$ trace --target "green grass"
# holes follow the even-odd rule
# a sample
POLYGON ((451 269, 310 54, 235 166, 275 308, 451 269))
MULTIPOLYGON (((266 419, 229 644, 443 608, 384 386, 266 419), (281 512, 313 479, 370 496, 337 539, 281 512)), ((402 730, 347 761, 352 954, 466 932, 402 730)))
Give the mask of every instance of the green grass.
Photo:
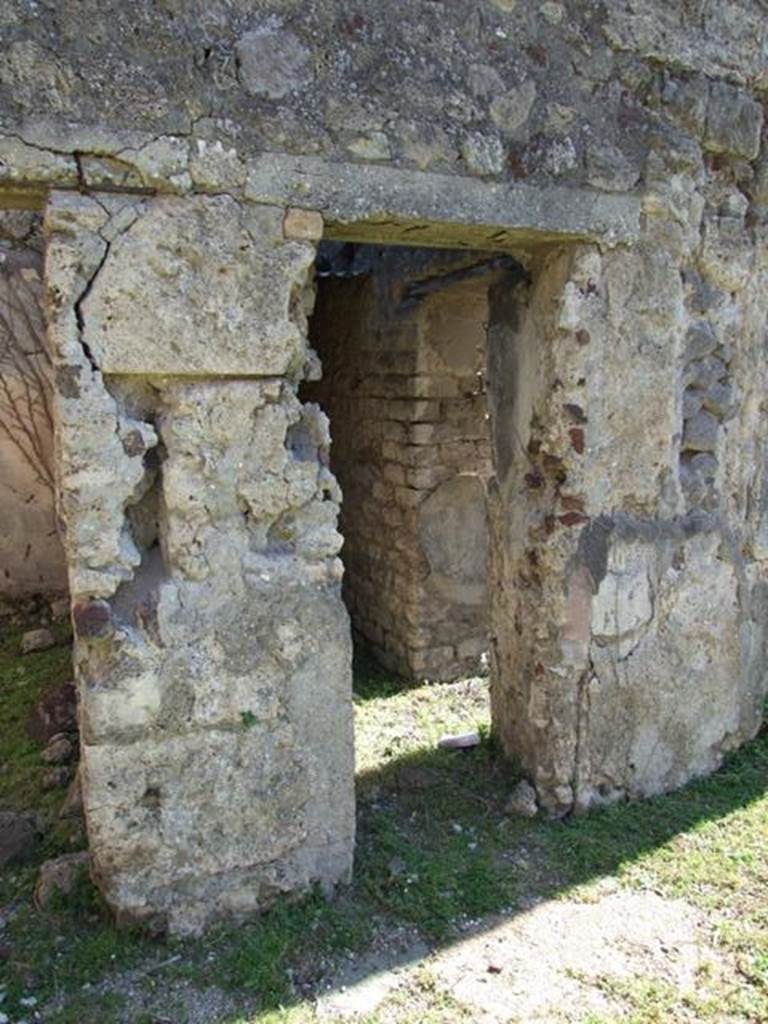
MULTIPOLYGON (((357 662, 358 833, 354 884, 329 903, 317 892, 300 901, 282 900, 246 927, 213 929, 201 942, 160 941, 114 928, 93 889, 87 883, 59 911, 41 915, 29 899, 37 865, 5 872, 0 882, 0 904, 13 913, 4 936, 12 954, 0 963, 0 985, 5 985, 4 1013, 18 1014, 18 998, 32 991, 41 1003, 54 999, 45 1020, 60 1024, 160 1019, 175 983, 229 992, 236 1010, 226 1016, 227 1024, 240 1020, 262 1024, 302 1024, 314 1019, 310 998, 349 956, 367 951, 392 934, 419 936, 435 949, 459 939, 468 921, 491 915, 513 916, 529 897, 593 898, 596 881, 612 875, 624 886, 683 898, 707 912, 732 969, 703 975, 695 996, 681 995, 656 978, 619 983, 607 976, 596 981, 623 1010, 608 1022, 768 1021, 768 733, 731 757, 719 773, 680 792, 641 803, 621 804, 587 817, 558 822, 511 820, 502 810, 517 773, 499 759, 487 734, 487 690, 483 682, 406 687, 362 658, 357 662), (440 734, 481 728, 482 744, 464 753, 436 749, 440 734), (127 1001, 118 980, 131 971, 133 997, 127 1001)), ((56 798, 40 789, 39 749, 24 737, 22 725, 39 692, 68 674, 66 648, 18 659, 12 636, 0 647, 0 732, 4 770, 0 792, 7 805, 41 808, 52 819, 56 798)), ((392 995, 383 1018, 374 1014, 366 1023, 471 1020, 471 1016, 434 988, 425 970, 409 988, 392 995)), ((41 858, 70 847, 56 830, 40 852, 41 858)))
POLYGON ((69 631, 67 627, 59 627, 56 632, 61 644, 49 650, 20 656, 19 650, 23 628, 4 629, 0 634, 0 806, 7 809, 22 809, 35 808, 45 812, 53 810, 61 794, 43 792, 42 781, 46 768, 40 759, 40 746, 27 736, 25 726, 30 713, 45 690, 54 684, 65 682, 72 678, 71 654, 67 640, 69 631))

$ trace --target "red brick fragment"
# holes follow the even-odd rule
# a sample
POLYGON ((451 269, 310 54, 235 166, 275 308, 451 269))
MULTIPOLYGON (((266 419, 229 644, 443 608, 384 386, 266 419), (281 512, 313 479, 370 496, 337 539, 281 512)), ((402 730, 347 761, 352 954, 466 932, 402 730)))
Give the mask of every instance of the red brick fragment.
POLYGON ((569 435, 572 446, 578 454, 582 454, 584 450, 584 432, 582 428, 574 427, 569 430, 569 435))
POLYGON ((76 604, 73 609, 74 628, 78 636, 85 637, 99 637, 108 634, 111 630, 112 613, 109 604, 101 599, 81 604, 76 604))
POLYGON ((572 511, 563 514, 557 517, 560 523, 567 527, 571 527, 589 522, 589 517, 579 512, 572 511))

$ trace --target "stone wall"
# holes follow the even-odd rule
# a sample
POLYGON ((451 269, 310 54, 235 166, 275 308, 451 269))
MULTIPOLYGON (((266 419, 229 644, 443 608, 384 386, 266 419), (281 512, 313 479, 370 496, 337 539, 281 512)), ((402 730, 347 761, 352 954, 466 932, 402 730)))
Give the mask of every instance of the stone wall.
MULTIPOLYGON (((670 788, 712 768, 760 727, 766 690, 768 455, 765 418, 768 177, 766 22, 763 0, 674 4, 653 0, 574 3, 525 0, 416 0, 351 8, 340 0, 48 5, 0 2, 0 204, 49 205, 48 316, 56 353, 58 484, 78 641, 88 824, 97 876, 112 904, 128 916, 165 918, 181 930, 265 903, 274 892, 343 877, 350 867, 352 824, 348 628, 339 588, 338 492, 327 469, 327 422, 295 399, 299 380, 315 366, 305 342, 306 281, 320 227, 335 240, 465 248, 513 254, 527 274, 501 272, 490 291, 489 378, 494 476, 489 486, 493 722, 505 751, 524 765, 545 808, 555 814, 670 788), (284 207, 301 207, 291 230, 307 240, 286 239, 280 227, 284 207)), ((435 421, 390 419, 407 433, 388 440, 412 491, 435 421)))
POLYGON ((42 242, 38 215, 23 211, 0 211, 0 603, 12 608, 18 601, 36 596, 57 597, 66 592, 66 570, 54 511, 54 466, 50 368, 45 339, 46 329, 41 307, 42 275, 42 242))
POLYGON ((498 260, 481 253, 458 254, 402 249, 379 250, 366 247, 345 247, 320 279, 318 300, 309 334, 324 369, 321 381, 304 387, 304 394, 321 405, 331 418, 331 464, 343 493, 340 529, 344 537, 345 599, 355 625, 380 661, 405 676, 447 679, 477 671, 488 645, 486 486, 491 470, 485 375, 488 287, 498 260))
POLYGON ((267 905, 276 894, 349 877, 354 833, 349 624, 340 596, 338 488, 327 467, 327 418, 296 398, 296 385, 308 357, 305 313, 313 297, 306 278, 315 253, 312 243, 284 239, 282 209, 241 206, 227 197, 186 200, 53 194, 47 210, 47 304, 57 375, 56 421, 60 497, 72 599, 80 718, 83 799, 94 875, 120 918, 193 933, 217 916, 240 915, 267 905))
MULTIPOLYGON (((749 127, 760 120, 758 96, 768 88, 764 6, 760 0, 677 3, 654 0, 573 3, 512 0, 405 0, 397 7, 369 3, 351 11, 345 0, 265 0, 256 6, 249 0, 121 3, 90 1, 31 9, 21 0, 2 0, 4 47, 0 60, 0 102, 4 177, 17 185, 35 180, 71 186, 146 188, 176 191, 242 188, 262 165, 282 153, 371 167, 390 166, 440 175, 457 211, 462 197, 450 189, 451 178, 589 186, 599 191, 630 191, 643 181, 652 135, 700 127, 707 149, 718 153, 724 132, 747 138, 746 159, 754 158, 749 127)), ((358 203, 377 203, 376 196, 358 191, 358 203)))
POLYGON ((733 183, 733 168, 707 171, 700 157, 675 175, 660 161, 649 180, 642 237, 632 249, 604 252, 589 246, 551 254, 531 270, 531 285, 502 280, 492 295, 489 374, 497 478, 492 489, 494 587, 491 601, 495 664, 492 687, 493 717, 507 750, 515 751, 529 770, 544 805, 554 813, 668 790, 717 767, 727 752, 756 733, 762 721, 766 687, 766 457, 765 402, 766 256, 764 228, 747 229, 745 195, 733 183))

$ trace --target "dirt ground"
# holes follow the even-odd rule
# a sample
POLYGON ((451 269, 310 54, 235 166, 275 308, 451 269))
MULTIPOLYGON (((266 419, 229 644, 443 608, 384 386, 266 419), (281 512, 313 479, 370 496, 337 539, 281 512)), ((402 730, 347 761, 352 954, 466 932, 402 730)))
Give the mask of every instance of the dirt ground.
POLYGON ((334 980, 331 991, 318 999, 317 1012, 319 1019, 363 1020, 377 1011, 384 1011, 392 996, 423 984, 425 973, 437 991, 452 998, 471 1020, 483 1024, 519 1022, 584 1021, 592 1015, 621 1015, 622 1001, 610 995, 613 984, 650 976, 674 986, 679 992, 694 991, 702 964, 716 960, 719 952, 710 943, 702 914, 681 900, 666 900, 655 894, 617 891, 595 896, 595 901, 545 900, 509 920, 497 917, 474 924, 465 940, 428 955, 417 945, 408 960, 400 953, 389 964, 384 956, 373 957, 353 965, 334 980))

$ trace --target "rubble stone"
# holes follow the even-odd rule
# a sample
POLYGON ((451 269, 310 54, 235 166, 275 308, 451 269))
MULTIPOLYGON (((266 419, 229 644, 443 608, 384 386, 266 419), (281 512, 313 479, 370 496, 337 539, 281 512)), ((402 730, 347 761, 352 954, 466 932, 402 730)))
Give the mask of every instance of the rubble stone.
POLYGON ((683 434, 683 449, 692 451, 711 452, 716 450, 717 444, 719 424, 718 419, 710 412, 703 410, 686 421, 683 434))
POLYGON ((89 865, 89 854, 84 851, 70 854, 66 854, 47 861, 41 865, 34 892, 34 901, 39 910, 48 909, 55 897, 66 897, 71 895, 78 881, 87 872, 89 865))
POLYGON ((39 826, 35 815, 8 811, 0 811, 0 867, 3 868, 7 865, 22 863, 32 856, 39 842, 39 826))
POLYGON ((55 734, 73 732, 77 730, 75 685, 72 680, 49 689, 36 704, 26 724, 27 734, 38 743, 47 744, 55 734))
POLYGON ((56 639, 52 632, 47 628, 43 627, 28 631, 23 634, 21 642, 21 654, 27 654, 46 650, 56 645, 56 639))
POLYGON ((748 94, 725 82, 715 82, 711 84, 707 114, 705 141, 706 147, 717 152, 726 152, 752 160, 757 156, 760 144, 760 138, 763 121, 763 112, 761 104, 748 94))
POLYGON ((68 761, 74 756, 75 748, 72 742, 66 735, 60 734, 55 734, 50 740, 40 756, 45 763, 52 764, 61 764, 68 761))
POLYGON ((536 816, 538 812, 538 806, 537 802, 536 791, 527 780, 521 780, 514 788, 507 802, 505 809, 507 813, 522 817, 531 818, 536 816))

